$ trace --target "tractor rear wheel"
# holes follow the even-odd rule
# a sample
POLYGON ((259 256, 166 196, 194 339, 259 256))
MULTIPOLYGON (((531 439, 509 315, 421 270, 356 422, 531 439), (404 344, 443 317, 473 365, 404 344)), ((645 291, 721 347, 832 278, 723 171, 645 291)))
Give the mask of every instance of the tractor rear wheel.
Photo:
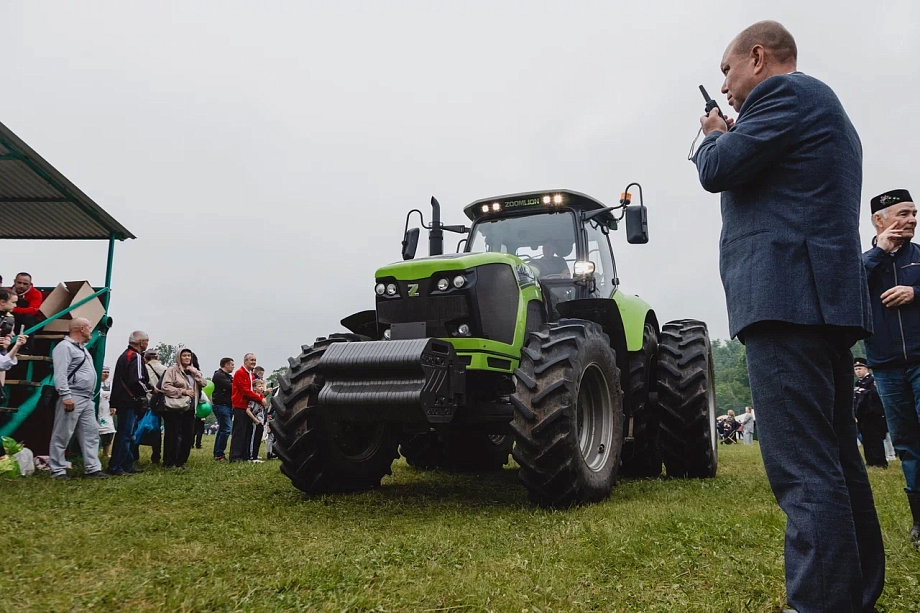
POLYGON ((400 444, 399 449, 400 453, 406 460, 409 466, 421 470, 430 470, 443 467, 445 463, 443 447, 437 432, 426 432, 412 435, 400 444))
POLYGON ((632 434, 633 440, 629 455, 624 451, 624 461, 621 469, 624 476, 640 478, 658 478, 662 471, 662 459, 659 438, 659 411, 657 400, 658 337, 654 326, 650 323, 645 323, 642 349, 629 354, 629 376, 628 389, 632 414, 632 434))
POLYGON ((669 477, 711 478, 716 475, 718 460, 718 438, 716 432, 715 383, 711 347, 706 324, 696 320, 682 320, 668 323, 662 328, 659 361, 658 399, 661 412, 660 430, 663 459, 669 477))
POLYGON ((325 382, 318 367, 320 359, 331 343, 364 340, 352 334, 333 334, 327 339, 319 339, 314 346, 304 346, 300 356, 289 360, 290 367, 279 379, 279 390, 272 402, 275 410, 275 418, 271 426, 276 438, 273 449, 281 461, 281 470, 297 488, 308 494, 330 492, 363 490, 378 487, 384 475, 391 474, 391 463, 397 456, 397 440, 392 426, 384 423, 358 423, 331 419, 326 410, 317 405, 317 397, 325 382))
POLYGON ((525 339, 520 366, 515 372, 516 393, 511 397, 515 415, 511 425, 516 445, 512 454, 520 466, 519 477, 528 490, 530 499, 541 506, 564 507, 575 504, 599 501, 607 497, 616 482, 623 439, 623 416, 620 374, 609 338, 598 324, 585 320, 563 319, 558 322, 544 325, 525 339))

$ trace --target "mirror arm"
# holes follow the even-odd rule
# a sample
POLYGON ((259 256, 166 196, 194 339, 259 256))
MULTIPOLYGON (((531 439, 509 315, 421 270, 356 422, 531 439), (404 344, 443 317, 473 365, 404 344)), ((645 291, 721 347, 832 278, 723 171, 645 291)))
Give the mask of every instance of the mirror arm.
POLYGON ((423 215, 421 211, 417 209, 411 209, 407 214, 404 229, 404 238, 408 231, 410 216, 411 218, 412 213, 418 213, 420 219, 420 223, 422 227, 426 229, 430 229, 430 226, 426 226, 425 224, 423 215))

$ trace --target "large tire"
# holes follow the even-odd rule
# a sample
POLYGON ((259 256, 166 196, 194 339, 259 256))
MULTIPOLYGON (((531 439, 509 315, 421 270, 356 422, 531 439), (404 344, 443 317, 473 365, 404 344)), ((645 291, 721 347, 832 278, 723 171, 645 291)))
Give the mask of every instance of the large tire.
POLYGON ((400 451, 409 465, 416 469, 425 470, 440 468, 455 472, 489 472, 500 471, 508 463, 514 439, 509 435, 493 435, 477 432, 445 432, 417 434, 400 445, 400 451))
POLYGON ((609 338, 597 323, 582 320, 563 319, 556 323, 543 325, 540 330, 528 336, 523 347, 520 368, 516 370, 516 393, 511 397, 515 415, 511 425, 516 445, 512 454, 520 467, 519 476, 534 503, 547 507, 561 507, 602 500, 608 496, 616 481, 623 439, 623 416, 620 374, 609 338))
POLYGON ((629 353, 629 376, 628 395, 633 417, 632 424, 633 441, 628 456, 624 448, 624 458, 621 470, 624 476, 639 478, 658 478, 662 471, 662 459, 659 438, 659 425, 660 419, 657 399, 658 337, 654 326, 650 323, 645 323, 642 350, 629 353))
POLYGON ((682 320, 668 323, 663 327, 660 344, 658 393, 661 421, 661 448, 668 477, 712 478, 716 475, 718 460, 718 438, 715 427, 715 385, 711 347, 706 324, 696 320, 682 320))
POLYGON ((320 358, 331 343, 364 340, 356 335, 335 334, 326 339, 319 339, 314 346, 304 346, 300 357, 289 360, 290 368, 279 377, 279 390, 272 402, 275 410, 275 417, 271 427, 275 437, 274 451, 281 460, 281 471, 290 478, 295 487, 308 494, 364 490, 378 487, 384 475, 391 474, 391 463, 397 456, 397 441, 392 426, 382 423, 360 424, 330 419, 325 409, 317 407, 317 397, 324 384, 323 376, 318 369, 320 358))

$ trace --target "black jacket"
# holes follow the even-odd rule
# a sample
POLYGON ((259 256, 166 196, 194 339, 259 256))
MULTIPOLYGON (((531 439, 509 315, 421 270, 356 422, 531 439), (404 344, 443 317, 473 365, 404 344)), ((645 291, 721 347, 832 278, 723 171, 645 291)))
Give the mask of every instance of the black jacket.
POLYGON ((110 405, 117 409, 138 408, 139 403, 144 399, 151 390, 148 371, 142 357, 135 349, 128 347, 117 360, 112 379, 112 387, 110 405))
POLYGON ((857 380, 854 390, 854 411, 856 419, 862 422, 866 421, 872 417, 884 415, 884 409, 879 395, 877 391, 873 375, 869 374, 861 379, 857 380))
POLYGON ((867 276, 874 323, 874 334, 865 341, 868 366, 872 368, 879 367, 894 367, 920 364, 920 246, 910 242, 891 255, 875 245, 862 255, 867 276), (899 285, 914 287, 914 302, 898 307, 890 308, 882 305, 881 296, 886 290, 899 285))
POLYGON ((232 375, 227 373, 219 369, 212 375, 212 381, 214 385, 214 389, 212 393, 212 404, 227 407, 232 407, 232 375))

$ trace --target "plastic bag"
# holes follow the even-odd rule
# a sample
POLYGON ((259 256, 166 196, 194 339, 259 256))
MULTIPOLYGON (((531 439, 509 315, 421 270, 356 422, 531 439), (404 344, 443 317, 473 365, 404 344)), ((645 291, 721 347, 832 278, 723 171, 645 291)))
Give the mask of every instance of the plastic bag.
POLYGON ((17 478, 21 476, 19 467, 15 459, 11 456, 3 456, 0 460, 0 478, 17 478))
POLYGON ((4 450, 6 455, 12 456, 21 451, 25 446, 21 443, 17 443, 13 438, 4 436, 2 439, 2 446, 4 450))
POLYGON ((160 424, 159 417, 155 414, 153 410, 148 410, 138 422, 134 436, 135 444, 140 445, 145 435, 154 431, 159 432, 160 428, 160 424))
POLYGON ((18 464, 21 476, 31 476, 35 471, 34 457, 32 451, 27 448, 24 448, 13 456, 18 464))

